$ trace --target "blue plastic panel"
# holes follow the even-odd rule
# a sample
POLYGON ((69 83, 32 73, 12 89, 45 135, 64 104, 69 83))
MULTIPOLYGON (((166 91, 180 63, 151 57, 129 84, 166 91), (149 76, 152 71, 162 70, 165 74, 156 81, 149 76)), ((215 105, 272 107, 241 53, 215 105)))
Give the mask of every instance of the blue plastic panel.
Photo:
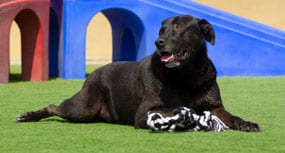
MULTIPOLYGON (((85 56, 86 34, 87 27, 91 19, 99 12, 103 12, 110 22, 112 27, 113 37, 113 61, 126 60, 140 60, 149 55, 155 50, 154 42, 158 35, 158 31, 162 20, 176 15, 187 14, 206 19, 213 25, 216 33, 216 46, 208 45, 208 49, 209 55, 216 66, 219 76, 266 76, 285 75, 285 32, 221 11, 187 0, 166 0, 162 1, 158 0, 114 0, 110 1, 102 0, 63 0, 63 22, 60 31, 61 31, 59 57, 59 75, 65 79, 81 79, 85 78, 85 56)), ((53 4, 59 1, 53 0, 53 4)))

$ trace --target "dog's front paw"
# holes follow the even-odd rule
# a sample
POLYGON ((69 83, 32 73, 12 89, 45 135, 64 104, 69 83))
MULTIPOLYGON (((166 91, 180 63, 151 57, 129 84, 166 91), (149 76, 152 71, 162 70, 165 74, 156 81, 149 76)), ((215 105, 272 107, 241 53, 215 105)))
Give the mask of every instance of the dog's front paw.
POLYGON ((236 126, 236 129, 241 131, 252 132, 260 132, 261 130, 258 124, 252 122, 244 121, 239 121, 236 126))
POLYGON ((28 122, 33 121, 37 121, 40 119, 37 119, 34 115, 33 116, 34 112, 27 112, 25 113, 24 113, 16 117, 16 121, 19 122, 28 122))

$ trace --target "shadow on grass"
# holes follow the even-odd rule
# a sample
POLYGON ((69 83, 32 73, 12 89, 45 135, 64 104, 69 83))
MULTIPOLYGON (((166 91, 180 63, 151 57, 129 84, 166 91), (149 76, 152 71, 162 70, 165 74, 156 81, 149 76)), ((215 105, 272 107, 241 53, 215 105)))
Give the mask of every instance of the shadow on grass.
MULTIPOLYGON (((22 80, 22 74, 20 73, 10 73, 9 76, 9 83, 15 83, 24 82, 28 82, 30 81, 26 81, 22 80)), ((49 80, 55 80, 59 78, 55 76, 49 76, 49 80)))
MULTIPOLYGON (((16 83, 23 82, 27 82, 29 81, 24 81, 22 80, 21 67, 20 65, 12 65, 10 68, 9 79, 9 83, 16 83)), ((86 67, 86 71, 85 76, 88 77, 93 71, 102 66, 104 66, 99 64, 97 65, 87 65, 86 67)), ((49 76, 49 80, 55 80, 61 77, 57 76, 49 76)))
POLYGON ((63 119, 59 119, 52 118, 48 119, 44 119, 39 122, 56 122, 65 123, 69 123, 69 122, 63 119))
POLYGON ((9 76, 9 82, 13 83, 17 82, 21 82, 22 81, 22 77, 21 74, 17 73, 10 73, 9 76))
POLYGON ((102 121, 87 122, 79 122, 69 121, 64 119, 58 118, 46 118, 48 119, 43 119, 37 122, 56 122, 61 123, 76 124, 93 124, 100 123, 111 124, 113 123, 109 123, 102 121))

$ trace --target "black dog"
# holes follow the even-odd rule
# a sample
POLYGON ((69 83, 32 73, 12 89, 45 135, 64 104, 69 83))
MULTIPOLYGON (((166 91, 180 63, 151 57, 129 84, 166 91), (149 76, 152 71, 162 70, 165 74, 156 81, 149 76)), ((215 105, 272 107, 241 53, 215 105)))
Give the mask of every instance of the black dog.
POLYGON ((34 112, 28 112, 17 117, 17 122, 37 121, 52 116, 59 116, 71 122, 104 122, 133 125, 136 128, 147 128, 146 122, 147 116, 147 112, 151 111, 160 113, 164 115, 172 115, 174 109, 183 106, 193 108, 197 114, 201 114, 205 111, 209 111, 220 118, 229 128, 245 131, 260 131, 258 124, 246 121, 227 112, 223 106, 218 86, 216 80, 216 71, 214 65, 208 57, 205 41, 209 41, 213 46, 215 42, 215 36, 214 31, 209 22, 204 19, 200 19, 186 15, 171 18, 164 21, 159 32, 159 37, 156 41, 157 50, 150 56, 139 62, 120 62, 112 63, 98 69, 87 78, 81 90, 73 96, 63 102, 59 106, 51 105, 34 112))

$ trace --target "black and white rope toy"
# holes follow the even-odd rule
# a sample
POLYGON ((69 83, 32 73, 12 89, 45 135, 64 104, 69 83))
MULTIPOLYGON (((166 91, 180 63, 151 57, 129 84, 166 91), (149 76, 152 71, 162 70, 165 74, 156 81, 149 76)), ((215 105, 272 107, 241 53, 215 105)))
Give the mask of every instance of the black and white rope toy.
POLYGON ((224 124, 218 117, 212 114, 208 111, 204 111, 202 116, 195 113, 192 109, 185 107, 180 107, 176 109, 175 109, 173 113, 173 116, 167 117, 165 117, 159 113, 153 112, 148 112, 147 119, 147 124, 151 130, 156 131, 211 131, 218 132, 227 130, 229 127, 224 124))

